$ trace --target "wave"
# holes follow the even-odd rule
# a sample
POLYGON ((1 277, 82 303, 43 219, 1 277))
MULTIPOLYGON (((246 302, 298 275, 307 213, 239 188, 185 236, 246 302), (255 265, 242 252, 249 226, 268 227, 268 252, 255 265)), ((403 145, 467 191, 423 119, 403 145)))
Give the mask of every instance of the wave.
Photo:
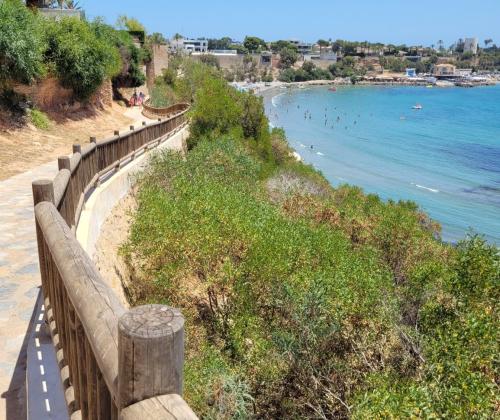
POLYGON ((277 95, 272 98, 271 101, 273 107, 276 108, 278 107, 278 103, 277 100, 279 97, 284 95, 284 93, 277 95))
POLYGON ((439 193, 440 191, 437 189, 435 189, 420 185, 415 183, 410 183, 416 187, 422 189, 435 193, 439 193))
POLYGON ((307 146, 301 143, 300 142, 300 146, 304 148, 308 147, 307 146))
POLYGON ((324 156, 324 154, 320 152, 315 153, 320 156, 324 156))

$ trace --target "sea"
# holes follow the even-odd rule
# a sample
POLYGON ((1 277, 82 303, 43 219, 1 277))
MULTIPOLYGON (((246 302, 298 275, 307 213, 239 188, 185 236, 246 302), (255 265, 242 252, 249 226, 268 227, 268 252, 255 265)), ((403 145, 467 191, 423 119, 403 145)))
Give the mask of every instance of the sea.
POLYGON ((500 245, 500 85, 470 88, 454 88, 383 86, 360 86, 338 87, 333 91, 326 87, 275 89, 264 94, 265 107, 271 125, 285 129, 290 144, 305 161, 320 170, 333 186, 346 183, 359 186, 369 193, 375 193, 385 200, 412 200, 442 226, 442 240, 454 243, 466 237, 467 233, 483 235, 490 243, 500 245), (422 109, 413 109, 418 103, 422 109))

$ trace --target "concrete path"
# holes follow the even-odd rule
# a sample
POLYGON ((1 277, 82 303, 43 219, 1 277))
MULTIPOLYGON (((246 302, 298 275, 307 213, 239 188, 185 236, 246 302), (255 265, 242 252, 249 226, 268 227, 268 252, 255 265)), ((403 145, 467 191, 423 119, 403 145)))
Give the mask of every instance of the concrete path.
MULTIPOLYGON (((36 310, 36 303, 39 295, 41 282, 39 268, 31 185, 34 179, 53 179, 57 172, 57 162, 53 161, 0 182, 0 398, 0 419, 21 420, 26 418, 26 358, 28 343, 34 334, 39 315, 36 310)), ((127 110, 125 114, 134 120, 134 125, 139 126, 142 121, 151 121, 141 115, 140 107, 127 110)), ((121 129, 126 132, 128 126, 121 129)))
POLYGON ((33 179, 52 178, 57 174, 57 165, 55 161, 40 166, 32 170, 0 182, 0 350, 0 418, 24 419, 26 411, 25 380, 26 376, 26 349, 31 331, 28 331, 31 322, 40 288, 40 278, 31 187, 33 179))

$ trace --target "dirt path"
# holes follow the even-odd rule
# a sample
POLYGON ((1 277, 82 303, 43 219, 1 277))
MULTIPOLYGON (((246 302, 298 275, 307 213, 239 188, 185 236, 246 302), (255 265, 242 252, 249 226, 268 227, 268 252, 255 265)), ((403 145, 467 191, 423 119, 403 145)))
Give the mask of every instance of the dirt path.
MULTIPOLYGON (((130 111, 118 105, 114 105, 106 110, 92 112, 88 111, 81 111, 70 116, 58 115, 51 118, 57 118, 57 121, 52 120, 50 128, 46 130, 37 129, 31 124, 19 129, 6 129, 5 124, 0 124, 0 180, 6 179, 14 175, 19 174, 55 159, 59 156, 71 153, 72 144, 79 143, 83 144, 88 142, 91 135, 100 138, 104 138, 112 135, 114 130, 126 127, 138 119, 127 115, 130 111)), ((138 108, 131 113, 141 112, 138 108)))

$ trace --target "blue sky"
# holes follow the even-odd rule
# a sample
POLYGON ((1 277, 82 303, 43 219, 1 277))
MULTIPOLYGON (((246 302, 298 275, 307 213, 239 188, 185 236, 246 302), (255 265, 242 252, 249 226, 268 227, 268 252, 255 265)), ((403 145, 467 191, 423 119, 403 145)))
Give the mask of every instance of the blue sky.
POLYGON ((306 41, 315 41, 320 38, 378 41, 388 43, 401 43, 431 45, 442 39, 448 46, 460 37, 477 36, 482 44, 483 39, 491 38, 500 45, 500 0, 329 0, 253 0, 249 1, 227 0, 184 1, 138 0, 79 0, 90 19, 102 15, 108 23, 115 23, 117 16, 123 14, 135 17, 145 24, 149 32, 161 32, 170 38, 175 32, 194 37, 218 37, 227 36, 241 40, 247 35, 257 35, 267 40, 286 39, 300 39, 306 41))

